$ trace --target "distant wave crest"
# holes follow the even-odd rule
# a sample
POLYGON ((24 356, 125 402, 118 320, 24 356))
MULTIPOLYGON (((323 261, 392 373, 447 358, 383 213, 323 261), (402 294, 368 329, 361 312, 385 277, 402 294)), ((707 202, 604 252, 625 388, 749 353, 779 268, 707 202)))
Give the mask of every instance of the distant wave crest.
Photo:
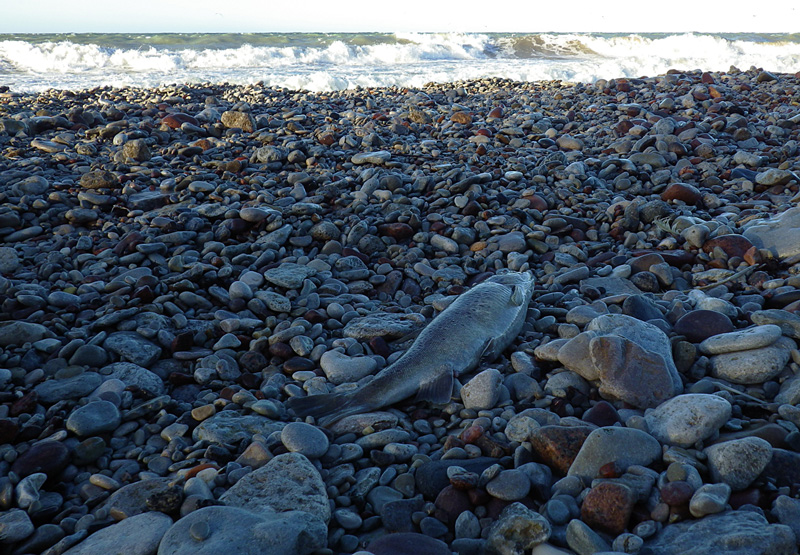
POLYGON ((732 65, 745 69, 754 66, 780 72, 800 71, 800 37, 789 35, 750 35, 732 36, 687 33, 671 35, 519 34, 400 33, 392 35, 259 35, 218 38, 214 35, 143 37, 105 35, 93 42, 91 36, 55 36, 32 40, 23 35, 0 37, 0 79, 19 89, 63 88, 85 88, 99 84, 148 86, 179 81, 224 81, 241 83, 261 80, 273 85, 314 90, 326 90, 362 86, 417 86, 426 82, 497 76, 521 80, 565 79, 591 82, 601 78, 642 76, 662 73, 671 68, 726 70, 732 65))

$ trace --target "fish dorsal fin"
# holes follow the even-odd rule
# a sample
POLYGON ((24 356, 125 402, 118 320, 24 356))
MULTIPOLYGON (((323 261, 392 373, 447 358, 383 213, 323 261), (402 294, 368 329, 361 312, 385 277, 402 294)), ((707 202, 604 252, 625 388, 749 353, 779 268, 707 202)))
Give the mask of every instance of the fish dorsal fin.
POLYGON ((512 289, 512 294, 510 299, 512 304, 515 306, 520 306, 523 304, 525 297, 525 293, 522 287, 514 286, 512 289))
POLYGON ((421 383, 415 401, 425 401, 436 404, 443 404, 449 402, 451 398, 453 386, 454 376, 452 365, 448 363, 442 365, 431 380, 421 383))

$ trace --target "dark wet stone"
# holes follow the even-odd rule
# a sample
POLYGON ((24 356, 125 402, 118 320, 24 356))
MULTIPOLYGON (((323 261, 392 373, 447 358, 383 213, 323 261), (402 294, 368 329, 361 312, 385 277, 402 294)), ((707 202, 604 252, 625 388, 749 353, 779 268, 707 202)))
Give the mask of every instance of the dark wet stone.
POLYGON ((729 258, 735 257, 744 258, 745 253, 754 246, 751 241, 741 235, 730 234, 713 238, 707 241, 703 245, 703 251, 707 253, 712 252, 715 248, 719 248, 725 252, 729 258))
POLYGON ((420 495, 412 499, 402 499, 385 503, 381 511, 381 515, 384 526, 389 532, 413 532, 415 528, 412 518, 413 513, 423 509, 424 501, 420 495))
POLYGON ((707 310, 695 310, 686 314, 677 320, 674 327, 675 333, 685 336, 687 340, 693 343, 699 343, 712 336, 724 333, 732 332, 735 328, 729 318, 725 315, 718 312, 707 310))
POLYGON ((606 401, 599 401, 582 415, 582 420, 600 427, 611 426, 620 421, 619 415, 614 407, 606 401))
POLYGON ((498 461, 488 457, 479 457, 472 459, 450 459, 426 462, 417 468, 415 476, 417 490, 427 499, 435 499, 440 492, 451 483, 447 475, 447 469, 451 466, 460 466, 464 468, 468 471, 480 474, 484 470, 498 461))
POLYGON ((771 460, 761 474, 761 478, 773 479, 775 483, 778 487, 800 485, 800 453, 797 453, 783 449, 773 449, 773 455, 771 460))
POLYGON ((386 535, 371 542, 367 547, 370 552, 374 555, 408 555, 413 553, 415 555, 451 555, 452 553, 446 543, 422 534, 412 533, 396 533, 386 535))
POLYGON ((469 494, 452 486, 447 486, 438 495, 434 503, 437 509, 435 516, 451 525, 453 525, 460 514, 466 510, 473 509, 469 494))
POLYGON ((664 319, 663 313, 659 310, 654 302, 648 298, 641 295, 632 295, 623 301, 623 313, 643 321, 658 319, 664 319))
POLYGON ((40 472, 44 473, 51 479, 56 477, 70 463, 70 454, 69 450, 63 443, 51 440, 47 440, 35 444, 17 458, 10 469, 21 477, 25 477, 31 474, 40 472))

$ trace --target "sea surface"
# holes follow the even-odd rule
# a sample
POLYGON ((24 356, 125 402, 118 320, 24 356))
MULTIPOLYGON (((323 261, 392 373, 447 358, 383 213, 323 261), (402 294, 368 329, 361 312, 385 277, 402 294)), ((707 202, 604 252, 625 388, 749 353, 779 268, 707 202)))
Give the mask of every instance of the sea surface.
POLYGON ((415 88, 429 82, 446 82, 487 77, 499 77, 522 81, 553 80, 593 82, 599 79, 661 75, 669 69, 727 71, 733 66, 744 71, 753 66, 776 72, 800 72, 800 34, 600 34, 538 33, 534 34, 388 33, 344 34, 293 33, 237 34, 0 34, 0 83, 16 91, 39 91, 51 88, 76 90, 107 86, 153 86, 176 83, 225 82, 235 84, 261 83, 296 90, 322 91, 361 87, 407 86, 415 88))

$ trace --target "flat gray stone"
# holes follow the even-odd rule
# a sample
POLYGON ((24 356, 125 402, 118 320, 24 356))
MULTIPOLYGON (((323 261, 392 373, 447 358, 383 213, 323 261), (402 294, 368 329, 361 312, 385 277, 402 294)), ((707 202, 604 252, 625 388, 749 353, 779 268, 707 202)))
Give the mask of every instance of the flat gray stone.
POLYGON ((785 495, 780 495, 775 500, 771 511, 773 516, 782 524, 789 526, 794 532, 796 537, 800 539, 800 499, 792 498, 785 495))
POLYGON ((21 265, 21 263, 18 255, 13 247, 0 247, 0 274, 10 274, 16 271, 21 265))
POLYGON ((651 435, 663 443, 683 447, 690 447, 696 443, 711 436, 718 430, 730 419, 732 407, 728 401, 717 395, 705 394, 683 394, 666 401, 653 410, 648 412, 644 417, 651 435))
POLYGON ((116 520, 128 519, 134 516, 148 511, 146 501, 149 496, 166 492, 171 485, 170 478, 155 478, 131 483, 124 486, 116 491, 104 502, 97 508, 107 510, 111 517, 116 520))
POLYGON ((315 269, 311 267, 293 263, 284 263, 277 267, 267 270, 264 274, 265 279, 272 284, 288 289, 296 289, 300 287, 305 279, 314 275, 317 273, 315 269))
POLYGON ((266 437, 272 433, 283 429, 286 423, 274 421, 261 415, 241 415, 232 411, 224 411, 201 422, 194 430, 192 436, 195 441, 206 440, 215 443, 237 443, 243 440, 250 440, 254 434, 260 434, 266 437))
POLYGON ((286 425, 281 432, 281 440, 284 445, 290 452, 302 454, 310 459, 317 459, 323 456, 327 451, 329 447, 329 441, 326 435, 320 430, 314 426, 303 422, 291 422, 286 425))
POLYGON ((73 399, 85 397, 102 384, 103 379, 97 372, 85 372, 72 377, 63 379, 50 379, 38 385, 34 388, 39 397, 40 401, 47 403, 54 403, 63 399, 73 399))
POLYGON ((262 467, 244 476, 219 499, 227 505, 246 509, 253 512, 267 515, 275 511, 303 511, 313 514, 327 524, 332 516, 324 483, 319 473, 306 457, 298 453, 287 453, 276 456, 262 467))
POLYGON ((127 386, 137 386, 161 396, 165 391, 165 387, 163 382, 159 376, 149 370, 131 362, 118 362, 107 366, 100 371, 104 374, 108 371, 107 379, 117 379, 123 382, 127 386))
POLYGON ((381 151, 358 153, 351 157, 351 162, 356 165, 366 164, 368 163, 377 165, 381 165, 388 161, 391 157, 391 153, 382 149, 381 151))
POLYGON ((710 355, 714 355, 761 348, 769 346, 775 343, 781 336, 781 328, 773 324, 766 324, 732 332, 720 334, 707 338, 699 344, 699 349, 703 354, 710 355))
POLYGON ((758 384, 769 380, 776 376, 784 369, 790 358, 792 349, 796 348, 794 341, 786 337, 782 337, 770 346, 761 348, 722 354, 711 357, 710 366, 712 376, 739 384, 758 384))
POLYGON ((34 533, 34 526, 29 517, 27 512, 16 508, 11 509, 0 513, 0 544, 11 544, 22 540, 34 533))
POLYGON ((603 465, 614 462, 623 469, 633 465, 647 466, 661 457, 662 452, 660 443, 649 434, 633 428, 613 427, 604 427, 593 430, 586 439, 569 469, 568 476, 579 476, 587 484, 596 477, 599 470, 603 465))
POLYGON ((151 555, 155 554, 163 537, 173 523, 171 518, 165 514, 158 512, 147 512, 120 521, 96 532, 74 547, 66 551, 63 555, 96 555, 101 553, 105 555, 151 555))
POLYGON ((119 355, 123 359, 143 367, 151 366, 161 355, 162 349, 157 345, 135 332, 122 331, 110 334, 103 343, 104 348, 119 355))
POLYGON ((751 320, 758 325, 774 324, 781 327, 783 334, 794 339, 800 339, 800 316, 781 309, 770 309, 766 310, 756 311, 751 314, 751 320))
POLYGON ((696 518, 700 518, 707 515, 719 513, 725 510, 731 494, 731 489, 729 485, 724 483, 716 484, 705 484, 696 490, 691 499, 689 505, 690 513, 696 518))
POLYGON ((800 207, 794 207, 782 213, 765 220, 759 220, 745 230, 743 235, 753 243, 757 248, 770 250, 775 255, 780 258, 788 258, 800 254, 800 243, 797 239, 800 235, 800 207))
POLYGON ((211 506, 194 511, 175 523, 164 536, 158 549, 158 555, 217 555, 225 553, 233 555, 306 555, 327 545, 327 527, 318 517, 302 511, 254 513, 241 508, 224 506, 211 506))
POLYGON ((794 535, 789 527, 783 525, 769 524, 765 518, 756 512, 748 511, 731 511, 714 515, 710 515, 698 520, 689 520, 668 525, 652 538, 647 539, 638 555, 706 555, 713 554, 736 555, 794 555, 797 551, 794 535))

